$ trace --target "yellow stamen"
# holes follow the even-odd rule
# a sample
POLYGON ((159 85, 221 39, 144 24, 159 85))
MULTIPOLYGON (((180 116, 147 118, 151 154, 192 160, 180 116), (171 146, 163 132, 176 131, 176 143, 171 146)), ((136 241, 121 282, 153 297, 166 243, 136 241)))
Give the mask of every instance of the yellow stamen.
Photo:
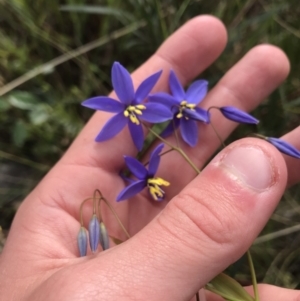
POLYGON ((146 109, 146 106, 141 104, 137 105, 135 107, 140 110, 146 109))
POLYGON ((142 115, 142 111, 138 109, 135 109, 134 113, 139 114, 137 115, 142 115))
POLYGON ((190 109, 194 109, 196 106, 196 104, 186 104, 186 107, 190 109))
POLYGON ((187 103, 186 99, 185 101, 184 99, 180 104, 181 106, 185 106, 187 103))
POLYGON ((146 109, 146 106, 139 104, 141 105, 131 106, 133 105, 128 106, 124 112, 124 116, 130 118, 131 122, 137 125, 141 124, 140 123, 140 122, 136 115, 142 115, 142 110, 146 109))
POLYGON ((139 125, 140 123, 136 116, 132 114, 130 114, 129 117, 132 123, 139 125))
POLYGON ((177 118, 181 118, 183 116, 182 112, 179 112, 176 116, 177 118))
POLYGON ((161 186, 169 186, 170 184, 170 183, 161 178, 152 178, 147 180, 147 185, 149 189, 149 191, 154 200, 156 200, 156 202, 159 198, 162 199, 165 193, 160 187, 161 186))
POLYGON ((169 186, 170 184, 169 182, 164 180, 164 179, 157 177, 158 178, 154 178, 148 179, 148 184, 152 184, 162 186, 169 186))

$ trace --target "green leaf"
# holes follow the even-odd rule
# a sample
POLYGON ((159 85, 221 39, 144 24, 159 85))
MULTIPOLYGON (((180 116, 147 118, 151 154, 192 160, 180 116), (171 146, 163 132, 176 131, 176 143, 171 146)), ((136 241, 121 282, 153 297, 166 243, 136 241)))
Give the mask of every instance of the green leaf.
POLYGON ((227 300, 230 301, 254 301, 254 298, 235 280, 227 275, 223 273, 221 273, 206 285, 206 289, 221 296, 227 300))
POLYGON ((38 99, 32 94, 27 92, 19 91, 13 91, 8 97, 8 102, 13 106, 20 109, 25 110, 30 110, 34 108, 37 104, 38 103, 38 99))
POLYGON ((2 97, 1 99, 0 97, 0 112, 4 112, 8 110, 11 106, 8 102, 7 99, 2 97))
POLYGON ((45 105, 39 105, 33 110, 29 113, 29 117, 32 124, 36 125, 40 125, 47 121, 49 119, 51 111, 51 108, 45 105))
POLYGON ((12 133, 12 137, 13 141, 16 146, 21 147, 23 146, 28 136, 28 132, 26 126, 26 124, 22 121, 20 120, 15 123, 12 133))
POLYGON ((125 10, 120 10, 116 8, 103 6, 87 5, 62 5, 64 6, 60 6, 60 10, 63 11, 75 12, 84 13, 94 14, 109 15, 113 15, 119 17, 123 17, 132 18, 132 17, 129 13, 124 11, 125 10))

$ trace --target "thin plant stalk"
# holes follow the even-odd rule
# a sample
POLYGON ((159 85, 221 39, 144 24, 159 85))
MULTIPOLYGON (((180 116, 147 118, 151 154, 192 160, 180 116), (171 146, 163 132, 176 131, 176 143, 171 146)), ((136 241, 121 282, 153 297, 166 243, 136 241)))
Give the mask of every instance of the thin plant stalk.
POLYGON ((115 217, 116 219, 123 231, 126 235, 128 239, 132 237, 130 235, 123 224, 120 219, 116 212, 109 202, 103 197, 102 198, 102 199, 104 202, 108 207, 111 211, 115 217))
POLYGON ((248 264, 250 268, 250 270, 252 281, 254 291, 255 301, 260 301, 259 296, 257 282, 254 266, 253 262, 252 257, 249 250, 248 249, 247 254, 248 264))
POLYGON ((200 174, 200 170, 197 167, 190 159, 183 150, 175 146, 170 143, 165 139, 163 138, 153 130, 150 127, 146 126, 151 133, 163 142, 179 153, 181 154, 181 155, 187 162, 195 171, 198 174, 200 174))
POLYGON ((131 24, 115 31, 98 39, 71 51, 56 58, 31 70, 0 88, 0 97, 17 87, 23 84, 33 78, 50 70, 59 65, 77 57, 81 55, 105 44, 112 40, 114 40, 131 33, 145 26, 147 22, 143 21, 139 21, 131 24))

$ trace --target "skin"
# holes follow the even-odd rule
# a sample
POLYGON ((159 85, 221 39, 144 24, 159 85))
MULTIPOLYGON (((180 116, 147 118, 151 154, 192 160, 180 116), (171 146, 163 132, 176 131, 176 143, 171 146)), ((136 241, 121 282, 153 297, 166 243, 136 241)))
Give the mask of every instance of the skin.
MULTIPOLYGON (((172 152, 163 158, 158 172, 159 176, 172 183, 166 190, 167 200, 159 203, 149 200, 146 192, 130 200, 119 203, 114 202, 118 193, 124 188, 124 183, 118 175, 120 169, 124 166, 123 155, 135 156, 136 152, 127 129, 110 141, 96 144, 93 139, 111 115, 103 112, 96 112, 66 153, 21 205, 14 220, 6 245, 0 258, 0 301, 80 300, 169 300, 176 301, 191 300, 197 291, 211 279, 243 255, 257 236, 269 218, 287 186, 300 182, 299 161, 283 156, 271 145, 261 140, 250 138, 243 139, 226 148, 212 160, 198 176, 177 153, 172 152), (116 209, 121 219, 133 237, 124 243, 107 251, 79 259, 76 239, 79 228, 79 207, 83 199, 91 195, 97 187, 116 209), (269 157, 272 174, 270 185, 263 192, 252 190, 228 174, 222 166, 222 161, 232 148, 258 148, 269 157)), ((210 16, 201 16, 191 20, 166 40, 153 56, 131 75, 136 86, 145 78, 160 69, 165 71, 155 90, 166 90, 168 73, 171 68, 177 73, 183 84, 187 84, 210 65, 222 52, 227 41, 226 30, 220 21, 210 16)), ((236 65, 232 67, 209 93, 202 105, 205 109, 211 106, 233 105, 248 111, 252 110, 276 88, 286 77, 289 71, 289 63, 284 53, 274 46, 260 45, 249 51, 236 65)), ((201 169, 220 144, 210 126, 200 125, 200 142, 196 148, 182 147, 201 169)), ((300 292, 263 285, 259 287, 262 301, 273 300, 300 300, 300 292)), ((230 134, 237 124, 220 117, 219 112, 213 112, 212 121, 224 139, 230 134)), ((103 207, 104 219, 110 234, 121 239, 126 239, 110 212, 103 207)), ((300 127, 285 136, 286 140, 299 148, 300 127)), ((91 216, 91 205, 86 205, 83 213, 86 226, 91 216)), ((217 301, 221 298, 207 292, 207 301, 217 301)), ((174 136, 167 140, 174 144, 174 136)))

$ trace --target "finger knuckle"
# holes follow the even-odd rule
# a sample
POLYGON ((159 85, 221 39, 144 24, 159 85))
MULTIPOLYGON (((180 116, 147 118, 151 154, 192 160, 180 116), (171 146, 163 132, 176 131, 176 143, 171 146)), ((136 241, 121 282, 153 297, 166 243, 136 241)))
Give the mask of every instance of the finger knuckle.
POLYGON ((185 228, 189 233, 193 233, 193 236, 197 235, 199 239, 209 240, 218 245, 231 245, 236 243, 234 237, 236 237, 239 230, 238 228, 239 221, 233 213, 232 208, 224 195, 222 200, 218 200, 215 196, 211 196, 211 198, 205 199, 202 198, 197 191, 192 191, 188 192, 180 193, 173 202, 173 207, 177 215, 181 216, 181 218, 187 220, 189 225, 185 224, 185 228))

